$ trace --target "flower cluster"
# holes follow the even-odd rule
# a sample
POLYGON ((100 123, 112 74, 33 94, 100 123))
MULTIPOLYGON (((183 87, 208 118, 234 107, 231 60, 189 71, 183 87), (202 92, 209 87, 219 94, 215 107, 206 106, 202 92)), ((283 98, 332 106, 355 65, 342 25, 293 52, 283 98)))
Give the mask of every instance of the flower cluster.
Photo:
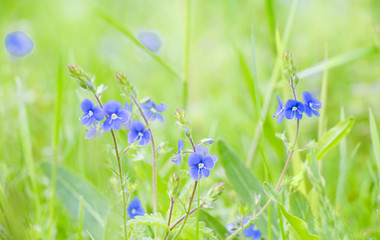
MULTIPOLYGON (((136 119, 132 121, 133 104, 125 103, 125 107, 123 108, 122 104, 114 100, 107 101, 103 106, 96 106, 90 99, 84 99, 81 104, 81 106, 83 113, 81 120, 81 124, 88 127, 86 138, 93 138, 95 135, 99 137, 103 131, 110 131, 112 130, 117 131, 123 128, 129 129, 128 136, 128 143, 131 144, 137 142, 138 145, 148 145, 150 142, 151 135, 150 131, 141 121, 136 119), (105 119, 102 123, 99 122, 105 119)), ((156 119, 163 121, 162 116, 157 112, 162 112, 167 109, 167 105, 156 105, 153 101, 149 99, 149 102, 143 104, 149 104, 151 108, 147 108, 144 114, 147 119, 152 121, 156 119)))
POLYGON ((273 117, 278 117, 276 122, 280 123, 283 121, 284 117, 289 120, 294 118, 298 119, 302 119, 304 112, 308 117, 312 117, 312 115, 319 116, 320 116, 319 112, 316 110, 321 108, 322 107, 321 102, 312 96, 309 92, 305 91, 304 93, 303 91, 303 102, 297 100, 291 99, 287 100, 284 107, 282 100, 281 102, 280 96, 277 96, 279 105, 278 104, 277 110, 273 117))

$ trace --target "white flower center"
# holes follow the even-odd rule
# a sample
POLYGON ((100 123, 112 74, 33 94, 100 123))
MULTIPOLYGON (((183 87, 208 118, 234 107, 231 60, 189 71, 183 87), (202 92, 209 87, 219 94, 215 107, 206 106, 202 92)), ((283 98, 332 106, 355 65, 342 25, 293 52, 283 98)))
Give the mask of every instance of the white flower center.
POLYGON ((136 212, 136 210, 134 209, 132 209, 132 214, 135 214, 136 212))
POLYGON ((312 108, 312 102, 309 103, 310 108, 312 108))
POLYGON ((142 137, 143 136, 143 132, 139 132, 138 135, 138 136, 142 137))
POLYGON ((203 168, 204 167, 204 163, 199 163, 198 166, 199 168, 203 168))
POLYGON ((293 108, 292 106, 292 111, 296 111, 297 109, 297 107, 295 105, 293 108))
POLYGON ((117 114, 115 113, 114 112, 111 116, 111 119, 114 120, 118 118, 117 114))
POLYGON ((155 108, 153 107, 150 109, 152 113, 153 113, 157 112, 155 108))
POLYGON ((90 117, 93 116, 93 111, 90 110, 88 113, 89 118, 90 117))

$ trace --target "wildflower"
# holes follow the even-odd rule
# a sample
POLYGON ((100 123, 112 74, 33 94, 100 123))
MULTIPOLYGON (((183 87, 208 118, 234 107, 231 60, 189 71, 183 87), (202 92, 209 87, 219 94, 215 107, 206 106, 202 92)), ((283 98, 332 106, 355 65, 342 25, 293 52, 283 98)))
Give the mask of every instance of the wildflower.
MULTIPOLYGON (((251 225, 243 230, 243 233, 245 237, 249 237, 253 239, 253 240, 260 239, 261 239, 261 232, 257 229, 255 227, 253 223, 252 225, 251 225)), ((245 218, 247 219, 244 219, 243 224, 246 224, 249 220, 249 218, 245 218)))
POLYGON ((129 129, 128 138, 128 143, 131 144, 135 142, 139 142, 138 145, 146 145, 150 143, 150 140, 151 134, 149 130, 145 128, 145 126, 142 122, 138 120, 134 120, 130 125, 129 129))
POLYGON ((236 227, 234 223, 230 223, 226 225, 226 227, 227 231, 231 234, 235 232, 236 231, 236 227))
POLYGON ((145 215, 145 211, 143 207, 142 208, 141 203, 139 199, 135 197, 134 200, 133 198, 127 208, 128 216, 129 214, 130 219, 135 219, 136 216, 143 216, 145 215))
POLYGON ((303 91, 303 97, 305 109, 305 113, 308 117, 312 117, 313 113, 316 116, 320 116, 319 112, 315 109, 320 109, 321 107, 321 102, 313 97, 309 92, 305 91, 304 93, 303 91))
POLYGON ((217 157, 214 155, 208 155, 208 150, 203 146, 197 146, 196 151, 196 152, 191 154, 188 159, 188 165, 190 168, 190 172, 189 170, 190 175, 193 179, 193 180, 197 181, 202 178, 202 176, 206 177, 206 178, 210 175, 210 171, 215 165, 216 160, 217 162, 217 157))
POLYGON ((122 124, 127 124, 130 119, 130 114, 128 111, 124 110, 122 106, 119 102, 112 100, 110 100, 104 104, 103 109, 105 113, 107 116, 106 120, 104 121, 102 127, 104 131, 109 131, 112 129, 116 130, 120 130, 122 126, 122 124))
POLYGON ((159 50, 161 46, 161 42, 157 34, 156 33, 147 31, 148 32, 141 32, 138 36, 139 41, 148 49, 152 52, 156 54, 159 50))
POLYGON ((97 121, 101 121, 104 117, 104 113, 101 107, 95 105, 92 101, 88 99, 84 99, 81 104, 82 112, 83 110, 83 115, 81 119, 81 124, 84 125, 90 126, 94 124, 97 121))
POLYGON ((8 34, 5 39, 5 45, 8 52, 12 55, 18 57, 23 57, 29 54, 33 50, 34 44, 32 39, 25 33, 21 31, 15 31, 8 34))
POLYGON ((178 152, 175 152, 176 156, 177 155, 176 157, 172 159, 172 162, 178 165, 179 165, 179 164, 182 160, 182 153, 184 145, 184 142, 182 140, 178 140, 178 152))
POLYGON ((283 121, 284 115, 284 111, 285 111, 283 106, 283 102, 281 100, 279 94, 277 97, 279 105, 278 106, 276 112, 273 116, 274 117, 278 117, 277 120, 278 123, 281 123, 283 121))
POLYGON ((288 119, 293 119, 294 117, 298 119, 302 119, 302 114, 304 111, 304 104, 301 102, 296 100, 290 99, 286 102, 285 107, 285 117, 288 119))
POLYGON ((144 115, 147 119, 152 121, 156 119, 156 118, 163 122, 163 118, 161 114, 158 112, 162 112, 165 111, 168 107, 168 106, 161 103, 160 105, 156 105, 149 97, 145 102, 141 104, 141 108, 143 109, 144 113, 144 115))
POLYGON ((96 137, 100 137, 103 131, 103 130, 99 125, 95 125, 90 128, 91 129, 86 130, 87 132, 86 136, 85 137, 86 139, 90 139, 95 137, 96 134, 96 137))

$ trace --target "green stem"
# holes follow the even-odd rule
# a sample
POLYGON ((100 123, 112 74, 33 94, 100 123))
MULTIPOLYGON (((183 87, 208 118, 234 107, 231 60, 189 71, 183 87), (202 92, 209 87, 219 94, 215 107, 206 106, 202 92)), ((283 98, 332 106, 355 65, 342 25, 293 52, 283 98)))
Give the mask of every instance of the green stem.
POLYGON ((189 66, 189 58, 190 40, 191 10, 191 0, 187 0, 186 11, 186 25, 185 36, 184 55, 183 76, 182 83, 183 81, 183 106, 185 110, 187 109, 188 101, 188 86, 189 66))
POLYGON ((198 181, 195 181, 193 189, 191 196, 189 200, 188 209, 186 213, 185 218, 179 230, 174 237, 173 240, 177 239, 180 234, 182 231, 185 225, 190 214, 191 207, 192 203, 195 193, 196 189, 197 189, 198 181))
MULTIPOLYGON (((181 215, 181 218, 176 221, 170 228, 170 232, 172 230, 180 223, 185 219, 186 215, 185 213, 182 217, 181 215)), ((198 210, 198 207, 195 208, 191 210, 189 215, 191 215, 198 210)), ((206 202, 202 202, 199 207, 199 208, 203 207, 204 204, 206 204, 206 202)))
POLYGON ((171 197, 170 202, 170 207, 168 221, 168 226, 169 228, 166 233, 164 239, 165 240, 168 238, 170 231, 170 226, 172 214, 173 209, 174 205, 174 201, 176 201, 172 198, 174 197, 171 197))
POLYGON ((200 195, 200 178, 198 181, 198 186, 197 199, 198 197, 197 202, 197 215, 196 230, 196 239, 199 240, 199 211, 200 195))

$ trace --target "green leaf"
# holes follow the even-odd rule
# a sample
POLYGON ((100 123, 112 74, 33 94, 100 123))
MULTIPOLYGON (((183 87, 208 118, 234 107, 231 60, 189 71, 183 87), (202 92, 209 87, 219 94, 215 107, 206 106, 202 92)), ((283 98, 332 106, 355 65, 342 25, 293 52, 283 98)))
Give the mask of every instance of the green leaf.
MULTIPOLYGON (((200 223, 199 221, 199 231, 204 235, 208 236, 207 240, 208 239, 216 239, 214 240, 220 239, 216 237, 212 229, 208 228, 205 223, 201 221, 200 223)), ((196 232, 196 219, 192 218, 190 219, 189 219, 185 227, 185 230, 194 233, 196 232)), ((226 237, 224 235, 224 237, 222 239, 226 237)), ((203 239, 205 238, 200 238, 203 239)), ((186 239, 188 239, 187 237, 186 239)))
POLYGON ((293 237, 292 239, 307 240, 317 240, 321 239, 317 236, 310 233, 309 232, 307 223, 301 219, 289 213, 283 205, 282 201, 280 200, 278 192, 271 186, 267 183, 264 183, 264 190, 268 197, 269 197, 274 201, 276 202, 278 207, 281 211, 284 216, 287 220, 290 226, 290 231, 293 237))
POLYGON ((350 117, 340 122, 332 128, 322 135, 317 144, 321 148, 318 148, 316 152, 317 160, 318 160, 322 159, 325 154, 331 149, 338 144, 341 139, 349 133, 351 129, 354 124, 354 117, 350 117))
MULTIPOLYGON (((75 219, 79 220, 80 212, 80 200, 82 197, 83 211, 83 230, 88 230, 89 233, 97 239, 104 239, 104 230, 107 217, 109 212, 107 199, 103 196, 88 182, 71 172, 61 167, 57 167, 56 184, 56 194, 62 203, 75 219)), ((46 175, 51 179, 51 164, 45 163, 42 168, 46 175)))
POLYGON ((222 239, 225 238, 226 234, 228 234, 228 233, 224 225, 223 226, 220 222, 207 212, 203 210, 200 210, 200 220, 208 224, 206 225, 211 228, 214 232, 216 236, 218 239, 222 239))
POLYGON ((164 230, 168 230, 169 228, 166 222, 162 216, 161 213, 157 213, 155 214, 147 214, 144 216, 136 216, 136 218, 134 219, 129 220, 127 223, 128 226, 134 225, 138 225, 157 226, 163 228, 164 230))
POLYGON ((380 140, 378 130, 376 124, 375 118, 370 108, 369 112, 370 130, 373 147, 373 149, 375 157, 378 170, 379 177, 380 179, 380 140))
POLYGON ((258 180, 254 177, 252 173, 244 164, 240 158, 231 148, 227 146, 223 140, 219 139, 217 142, 217 146, 220 159, 223 166, 225 170, 226 175, 228 179, 234 187, 235 190, 241 199, 246 203, 252 204, 255 201, 254 192, 262 192, 262 188, 258 180))

